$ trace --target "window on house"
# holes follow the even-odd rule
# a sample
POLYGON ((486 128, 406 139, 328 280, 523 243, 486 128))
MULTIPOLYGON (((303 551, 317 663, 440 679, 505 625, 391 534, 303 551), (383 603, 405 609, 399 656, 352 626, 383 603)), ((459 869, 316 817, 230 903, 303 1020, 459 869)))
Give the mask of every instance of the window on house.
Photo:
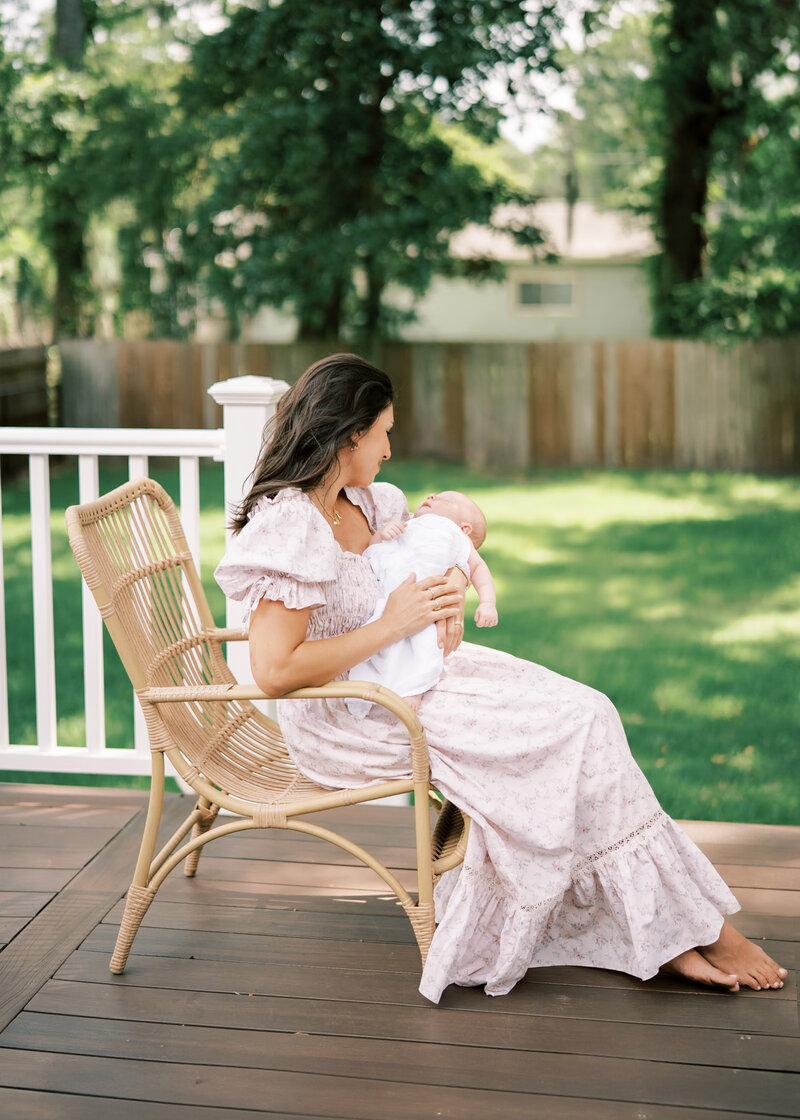
POLYGON ((525 281, 518 284, 518 302, 521 307, 542 308, 552 307, 563 308, 573 307, 574 301, 574 284, 570 281, 553 282, 525 281))

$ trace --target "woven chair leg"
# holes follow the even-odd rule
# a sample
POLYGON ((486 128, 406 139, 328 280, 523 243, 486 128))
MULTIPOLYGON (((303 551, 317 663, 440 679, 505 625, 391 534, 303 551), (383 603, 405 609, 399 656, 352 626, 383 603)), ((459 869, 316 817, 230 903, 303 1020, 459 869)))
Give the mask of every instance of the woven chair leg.
POLYGON ((410 922, 418 944, 422 965, 424 966, 435 929, 434 904, 421 905, 412 901, 403 905, 410 922))
POLYGON ((121 974, 125 968, 132 943, 142 921, 155 895, 156 891, 152 888, 139 886, 132 884, 128 891, 124 912, 114 951, 109 966, 111 972, 115 974, 121 974))
MULTIPOLYGON (((213 805, 203 797, 197 803, 195 807, 201 814, 192 831, 191 838, 193 840, 205 834, 214 823, 219 811, 219 805, 213 805)), ((184 876, 189 877, 194 877, 198 868, 199 860, 205 845, 200 845, 187 856, 184 865, 184 876)))

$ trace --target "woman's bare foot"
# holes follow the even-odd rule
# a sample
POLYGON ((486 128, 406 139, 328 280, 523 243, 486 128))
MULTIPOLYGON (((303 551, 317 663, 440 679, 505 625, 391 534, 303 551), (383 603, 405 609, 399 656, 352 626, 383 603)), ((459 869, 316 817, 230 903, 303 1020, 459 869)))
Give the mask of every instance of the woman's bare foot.
POLYGON ((679 955, 662 966, 660 971, 667 974, 676 975, 688 981, 714 987, 721 987, 733 992, 739 991, 738 976, 734 973, 725 972, 717 968, 706 959, 694 948, 679 955))
POLYGON ((781 988, 788 972, 765 953, 761 947, 753 943, 726 921, 724 922, 719 938, 711 945, 698 947, 698 951, 707 962, 724 972, 732 972, 737 975, 740 983, 755 990, 781 988))

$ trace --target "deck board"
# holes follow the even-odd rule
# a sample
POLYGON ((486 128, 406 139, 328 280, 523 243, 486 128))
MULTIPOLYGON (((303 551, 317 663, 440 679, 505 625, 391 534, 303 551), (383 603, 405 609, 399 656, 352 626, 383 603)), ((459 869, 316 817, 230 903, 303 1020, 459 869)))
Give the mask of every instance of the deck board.
POLYGON ((156 1027, 151 1024, 110 1023, 94 1019, 71 1022, 69 1016, 51 1024, 49 1016, 29 1016, 17 1031, 19 1050, 31 1052, 47 1051, 162 1064, 278 1071, 399 1083, 407 1079, 419 1085, 487 1090, 500 1093, 570 1095, 619 1100, 618 1080, 625 1080, 624 1094, 631 1100, 647 1099, 682 1106, 720 1106, 753 1111, 768 1099, 775 1115, 790 1115, 798 1079, 790 1073, 682 1063, 672 1056, 666 1061, 557 1052, 533 1052, 469 1044, 464 1046, 367 1038, 336 1037, 302 1032, 265 1034, 261 1031, 222 1030, 200 1026, 156 1027))
POLYGON ((95 1096, 0 1088, 0 1115, 9 1120, 107 1120, 111 1117, 115 1120, 262 1120, 266 1114, 271 1120, 327 1120, 323 1117, 281 1114, 239 1109, 199 1107, 195 1105, 171 1104, 95 1096))
MULTIPOLYGON (((554 1057, 548 1054, 538 1087, 527 1091, 462 1087, 457 1084, 412 1080, 415 1070, 407 1071, 402 1080, 242 1067, 193 1063, 162 1062, 0 1049, 0 1083, 12 1077, 19 1087, 81 1090, 90 1084, 106 1097, 225 1107, 233 1098, 241 1108, 309 1112, 323 1108, 322 1115, 348 1120, 415 1120, 433 1113, 444 1120, 484 1120, 488 1114, 508 1120, 530 1120, 532 1106, 548 1117, 641 1117, 641 1096, 671 1095, 693 1120, 707 1107, 696 1095, 706 1096, 707 1069, 694 1070, 691 1086, 669 1090, 655 1075, 662 1063, 647 1063, 649 1076, 644 1086, 634 1079, 598 1082, 609 1060, 578 1059, 567 1055, 562 1069, 552 1071, 554 1057), (596 1096, 582 1097, 574 1093, 578 1084, 589 1085, 596 1096)), ((777 1076, 748 1072, 741 1080, 727 1072, 723 1083, 741 1081, 741 1095, 725 1090, 725 1098, 734 1100, 735 1110, 720 1106, 729 1116, 794 1116, 777 1076), (746 1107, 750 1100, 758 1112, 746 1107)), ((357 1068, 357 1052, 348 1067, 357 1068)))
MULTIPOLYGON (((7 1120, 190 1120, 290 1120, 462 1120, 540 1116, 557 1120, 744 1120, 774 1116, 800 1118, 800 1033, 794 972, 780 992, 727 994, 693 987, 663 976, 645 984, 618 973, 578 968, 532 969, 508 996, 493 1000, 478 989, 450 988, 436 1008, 419 996, 419 957, 407 920, 383 883, 341 851, 299 834, 249 832, 223 838, 203 856, 196 880, 172 874, 148 912, 123 976, 111 976, 108 965, 142 826, 145 798, 134 792, 0 785, 0 944, 0 1016, 0 1114, 7 1120)), ((716 863, 744 906, 733 921, 794 969, 800 953, 800 829, 687 821, 685 828, 716 863)), ((409 810, 360 806, 327 814, 326 823, 375 851, 411 886, 414 844, 409 810)), ((173 826, 189 810, 187 799, 167 799, 173 826)))

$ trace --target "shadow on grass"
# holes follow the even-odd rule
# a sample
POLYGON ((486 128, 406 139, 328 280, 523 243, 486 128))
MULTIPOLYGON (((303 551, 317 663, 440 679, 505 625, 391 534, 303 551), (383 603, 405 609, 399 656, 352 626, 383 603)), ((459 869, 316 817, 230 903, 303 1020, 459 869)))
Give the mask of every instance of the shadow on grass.
POLYGON ((797 685, 800 654, 800 499, 795 480, 701 473, 546 471, 514 479, 478 477, 466 469, 416 463, 391 465, 385 473, 412 497, 440 488, 461 488, 476 497, 488 515, 489 535, 482 551, 498 583, 499 628, 479 631, 468 620, 466 638, 512 652, 597 687, 612 697, 622 713, 633 751, 667 810, 678 817, 796 824, 800 807, 794 775, 800 763, 800 710, 797 685))

